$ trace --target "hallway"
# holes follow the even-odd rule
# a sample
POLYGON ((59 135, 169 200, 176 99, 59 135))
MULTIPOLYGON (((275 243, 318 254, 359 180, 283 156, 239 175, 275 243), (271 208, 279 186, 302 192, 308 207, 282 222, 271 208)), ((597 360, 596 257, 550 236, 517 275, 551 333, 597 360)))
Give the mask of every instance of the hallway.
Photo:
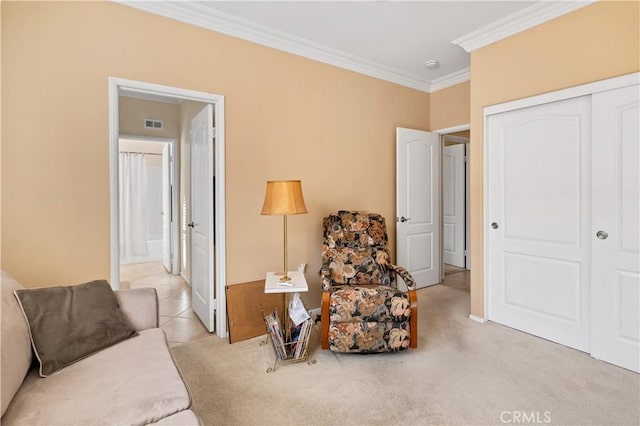
POLYGON ((153 287, 157 291, 159 303, 159 320, 160 326, 166 333, 170 347, 191 342, 210 335, 191 309, 191 288, 181 276, 168 274, 160 261, 134 264, 120 265, 121 289, 147 287, 153 287))
POLYGON ((468 292, 470 292, 470 270, 446 264, 444 264, 444 279, 442 285, 461 290, 468 292))

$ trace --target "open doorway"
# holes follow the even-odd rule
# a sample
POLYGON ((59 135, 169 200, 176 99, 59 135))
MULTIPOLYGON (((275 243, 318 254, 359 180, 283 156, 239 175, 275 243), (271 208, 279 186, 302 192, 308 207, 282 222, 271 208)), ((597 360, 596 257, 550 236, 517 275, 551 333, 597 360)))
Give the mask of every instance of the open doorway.
POLYGON ((468 150, 469 142, 468 131, 443 135, 442 191, 443 203, 442 207, 443 221, 443 260, 444 264, 466 269, 470 269, 469 242, 468 232, 470 215, 469 210, 469 184, 468 150))
POLYGON ((124 266, 143 265, 139 271, 154 271, 153 278, 144 278, 141 282, 153 286, 160 282, 183 282, 191 285, 159 292, 161 300, 177 294, 179 300, 171 301, 161 314, 176 316, 174 320, 197 317, 207 331, 226 338, 227 331, 224 287, 226 283, 224 231, 224 96, 122 79, 110 78, 109 108, 110 112, 111 240, 111 280, 113 288, 119 288, 124 281, 133 279, 138 272, 124 266), (169 132, 154 137, 162 128, 169 132), (162 117, 161 110, 174 112, 162 117), (178 309, 184 314, 180 319, 178 309), (194 310, 183 309, 187 305, 194 310), (188 300, 183 299, 188 291, 188 300), (131 214, 137 208, 137 214, 131 214))
POLYGON ((467 125, 456 128, 440 130, 442 145, 442 241, 441 245, 442 257, 443 284, 469 291, 470 283, 470 208, 470 174, 469 153, 470 131, 467 125))
POLYGON ((179 274, 176 213, 177 205, 173 189, 177 188, 176 181, 175 163, 173 157, 175 139, 147 137, 138 135, 125 135, 121 132, 119 140, 119 181, 120 209, 119 213, 120 231, 119 235, 120 253, 120 266, 139 263, 160 262, 168 273, 179 274))

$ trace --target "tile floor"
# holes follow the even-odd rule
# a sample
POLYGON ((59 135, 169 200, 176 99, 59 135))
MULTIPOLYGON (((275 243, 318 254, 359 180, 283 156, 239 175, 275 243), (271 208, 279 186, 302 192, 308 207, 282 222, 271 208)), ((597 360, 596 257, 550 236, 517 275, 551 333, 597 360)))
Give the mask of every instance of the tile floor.
POLYGON ((191 288, 181 276, 167 273, 161 262, 136 263, 135 264, 121 265, 120 271, 121 277, 121 288, 129 288, 152 287, 156 288, 159 301, 159 318, 160 326, 166 333, 170 346, 186 343, 208 336, 208 332, 196 316, 191 307, 191 288))

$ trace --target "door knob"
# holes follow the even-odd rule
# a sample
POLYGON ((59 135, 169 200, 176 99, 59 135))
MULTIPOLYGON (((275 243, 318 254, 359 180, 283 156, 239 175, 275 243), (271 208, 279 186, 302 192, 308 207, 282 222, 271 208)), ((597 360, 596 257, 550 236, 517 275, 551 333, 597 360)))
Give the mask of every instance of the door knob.
POLYGON ((191 223, 187 224, 187 226, 193 228, 195 226, 194 222, 189 222, 191 223))
POLYGON ((492 221, 491 226, 493 229, 498 229, 499 226, 497 222, 493 222, 492 221))
POLYGON ((400 219, 400 222, 404 223, 405 222, 411 220, 411 218, 405 218, 403 215, 400 219))
POLYGON ((606 240, 608 237, 608 233, 604 231, 601 230, 596 233, 597 238, 601 240, 606 240))

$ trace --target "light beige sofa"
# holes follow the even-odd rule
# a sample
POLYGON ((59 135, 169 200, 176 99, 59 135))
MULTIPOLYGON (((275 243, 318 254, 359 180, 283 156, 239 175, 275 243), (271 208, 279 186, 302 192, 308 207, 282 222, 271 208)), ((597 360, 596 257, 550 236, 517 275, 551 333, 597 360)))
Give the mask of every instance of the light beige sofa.
POLYGON ((163 330, 158 327, 158 305, 156 291, 150 288, 119 291, 115 292, 122 312, 131 325, 138 331, 137 335, 84 358, 44 378, 40 377, 34 362, 28 327, 13 292, 22 286, 3 271, 1 277, 1 383, 2 425, 140 425, 149 424, 172 425, 199 425, 198 419, 190 409, 191 401, 190 396, 170 353, 163 330))

